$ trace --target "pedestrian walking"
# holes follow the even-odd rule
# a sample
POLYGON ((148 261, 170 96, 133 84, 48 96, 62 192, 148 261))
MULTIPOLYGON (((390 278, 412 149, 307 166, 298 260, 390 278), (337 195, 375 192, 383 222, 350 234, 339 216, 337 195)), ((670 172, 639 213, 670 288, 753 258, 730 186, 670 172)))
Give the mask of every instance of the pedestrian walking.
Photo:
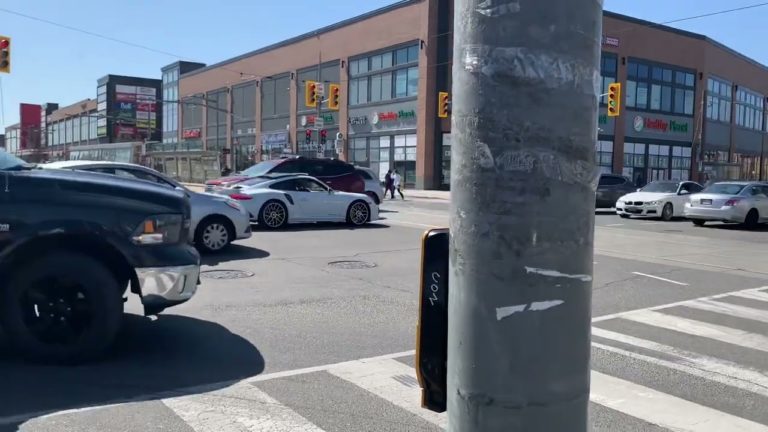
POLYGON ((393 186, 392 199, 394 199, 394 190, 398 190, 397 191, 403 200, 404 200, 404 196, 402 191, 401 182, 401 177, 398 171, 394 169, 393 178, 393 186))
POLYGON ((384 198, 386 199, 387 193, 388 191, 391 195, 391 199, 394 199, 394 188, 393 184, 394 182, 392 174, 392 170, 388 170, 385 176, 385 185, 384 198))

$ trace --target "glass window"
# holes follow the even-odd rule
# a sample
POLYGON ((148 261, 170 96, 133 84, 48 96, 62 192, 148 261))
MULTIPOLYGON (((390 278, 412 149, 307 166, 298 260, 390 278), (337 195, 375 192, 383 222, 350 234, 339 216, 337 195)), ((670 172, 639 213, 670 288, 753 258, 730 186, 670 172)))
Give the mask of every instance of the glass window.
POLYGON ((672 70, 668 69, 663 69, 662 78, 663 81, 666 82, 672 82, 672 70))
POLYGON ((408 79, 408 69, 402 69, 397 71, 396 70, 395 81, 395 97, 406 97, 408 88, 407 89, 408 79))
POLYGON ((647 79, 649 76, 649 66, 648 66, 644 64, 639 64, 638 66, 638 70, 637 74, 639 79, 647 79))
POLYGON ((673 112, 681 114, 684 112, 685 98, 685 93, 679 89, 676 89, 674 95, 674 101, 673 112))
POLYGON ((641 108, 647 108, 648 102, 648 84, 643 82, 639 82, 637 86, 636 107, 641 108))
POLYGON ((399 65, 408 63, 408 48, 403 48, 396 51, 395 52, 395 64, 399 65))
POLYGON ((418 94, 419 72, 418 67, 412 67, 408 69, 408 91, 407 89, 408 96, 415 96, 418 94))
MULTIPOLYGON (((650 109, 655 110, 661 110, 661 86, 657 84, 653 84, 651 87, 651 92, 650 109)), ((658 69, 654 68, 654 71, 658 69)))
POLYGON ((419 51, 418 46, 415 45, 408 48, 408 62, 416 62, 418 61, 419 51))
POLYGON ((748 89, 744 87, 739 87, 736 96, 737 101, 736 112, 736 121, 737 125, 751 129, 759 130, 763 130, 764 122, 764 96, 748 89))
POLYGON ((662 79, 662 68, 660 67, 653 67, 652 70, 652 74, 651 78, 656 81, 661 81, 662 79))
POLYGON ((669 86, 663 86, 662 90, 661 111, 671 112, 671 100, 672 88, 669 86))
POLYGON ((601 173, 611 173, 613 164, 613 141, 596 141, 596 163, 601 173))
POLYGON ((636 92, 637 84, 635 81, 631 81, 627 80, 626 99, 626 105, 629 107, 635 107, 636 103, 636 92))
POLYGON ((694 94, 693 90, 685 90, 684 103, 684 113, 688 115, 692 115, 693 114, 694 106, 694 94))
POLYGON ((629 77, 636 78, 638 74, 638 65, 636 62, 630 61, 628 66, 627 69, 627 73, 629 77))

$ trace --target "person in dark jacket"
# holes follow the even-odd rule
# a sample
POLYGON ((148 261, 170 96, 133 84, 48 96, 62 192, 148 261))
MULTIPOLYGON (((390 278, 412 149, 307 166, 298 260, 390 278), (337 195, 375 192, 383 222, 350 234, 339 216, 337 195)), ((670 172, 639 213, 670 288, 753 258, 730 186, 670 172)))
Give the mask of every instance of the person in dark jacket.
POLYGON ((387 193, 388 191, 391 195, 391 199, 394 199, 394 180, 392 174, 392 170, 388 170, 385 176, 385 187, 384 198, 386 199, 387 193))

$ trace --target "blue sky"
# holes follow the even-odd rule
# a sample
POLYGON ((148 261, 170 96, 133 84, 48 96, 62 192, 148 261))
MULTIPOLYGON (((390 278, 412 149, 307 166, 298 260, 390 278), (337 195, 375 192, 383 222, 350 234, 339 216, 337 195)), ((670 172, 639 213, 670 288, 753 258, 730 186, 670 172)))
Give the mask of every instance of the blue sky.
MULTIPOLYGON (((139 0, 111 3, 100 0, 2 0, 0 8, 9 10, 165 51, 183 58, 210 64, 389 4, 395 0, 334 0, 322 2, 315 0, 223 0, 227 7, 212 7, 213 2, 198 0, 139 0), (313 23, 300 17, 314 16, 313 23)), ((175 61, 175 57, 124 45, 14 15, 0 10, 0 33, 13 37, 13 74, 0 76, 4 93, 4 118, 0 118, 0 127, 18 122, 18 103, 35 103, 55 102, 66 105, 95 95, 96 79, 108 73, 160 78, 160 67, 175 61)), ((673 26, 707 35, 763 63, 768 65, 768 47, 765 43, 765 26, 768 11, 765 7, 678 23, 673 26)), ((655 22, 659 22, 754 4, 760 0, 733 0, 726 2, 711 0, 605 0, 605 9, 655 22)))

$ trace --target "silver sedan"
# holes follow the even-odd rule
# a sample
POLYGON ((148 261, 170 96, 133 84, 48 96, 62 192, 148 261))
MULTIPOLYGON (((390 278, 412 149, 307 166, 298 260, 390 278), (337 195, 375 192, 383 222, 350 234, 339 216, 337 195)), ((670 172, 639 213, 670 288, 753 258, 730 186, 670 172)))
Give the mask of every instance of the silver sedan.
POLYGON ((251 227, 248 215, 242 205, 236 201, 220 195, 196 192, 190 190, 175 180, 155 170, 140 165, 117 162, 89 161, 63 161, 39 165, 45 169, 64 169, 97 172, 153 182, 163 186, 183 190, 190 199, 191 215, 190 241, 205 252, 218 252, 226 248, 234 240, 245 239, 251 237, 251 227))
POLYGON ((753 228, 760 223, 768 222, 768 184, 760 182, 720 182, 712 184, 700 193, 692 195, 684 210, 684 216, 689 219, 697 226, 702 226, 708 221, 714 221, 742 223, 749 228, 753 228))

